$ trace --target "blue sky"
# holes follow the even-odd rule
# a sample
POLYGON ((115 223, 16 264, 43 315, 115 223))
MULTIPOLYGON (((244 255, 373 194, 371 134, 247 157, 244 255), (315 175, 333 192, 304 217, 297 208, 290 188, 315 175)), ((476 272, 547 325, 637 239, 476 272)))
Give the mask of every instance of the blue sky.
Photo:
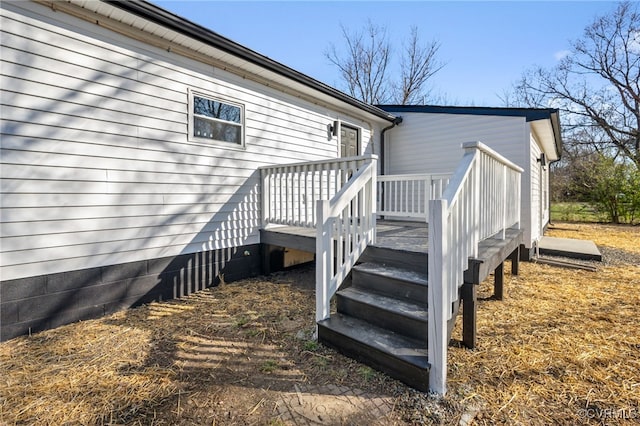
POLYGON ((536 65, 550 67, 570 48, 570 41, 580 37, 584 29, 595 17, 612 11, 617 3, 600 1, 499 1, 493 2, 443 1, 356 1, 352 2, 332 1, 315 2, 307 1, 233 1, 152 1, 158 5, 273 59, 323 82, 341 89, 342 85, 337 69, 326 58, 324 54, 333 42, 337 47, 342 43, 341 25, 358 30, 364 28, 368 20, 377 25, 386 27, 393 45, 400 49, 401 41, 407 38, 411 26, 417 26, 421 38, 425 40, 437 39, 441 44, 438 58, 447 64, 431 81, 435 94, 450 105, 503 106, 499 97, 520 77, 523 71, 536 65))

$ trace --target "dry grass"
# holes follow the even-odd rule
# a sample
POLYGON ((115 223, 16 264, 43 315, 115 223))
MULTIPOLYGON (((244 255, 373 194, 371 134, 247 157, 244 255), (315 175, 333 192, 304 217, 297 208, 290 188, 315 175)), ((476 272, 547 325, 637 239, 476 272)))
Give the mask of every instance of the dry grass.
MULTIPOLYGON (((481 424, 566 424, 640 422, 640 313, 640 264, 602 267, 596 272, 557 268, 541 264, 523 263, 520 276, 507 278, 506 300, 500 302, 488 300, 480 305, 478 322, 479 340, 476 350, 450 349, 450 383, 453 389, 482 408, 476 421, 481 424)), ((598 245, 639 253, 640 229, 605 225, 561 224, 549 234, 560 237, 593 239, 598 245)), ((490 296, 492 289, 490 279, 480 287, 484 296, 490 296)))
MULTIPOLYGON (((396 398, 397 416, 387 419, 388 423, 409 424, 424 421, 457 424, 463 415, 473 413, 476 424, 619 424, 640 422, 640 264, 602 265, 595 273, 524 262, 519 277, 506 276, 506 298, 502 301, 488 300, 492 290, 490 280, 482 284, 478 326, 478 346, 474 351, 452 346, 449 351, 449 393, 443 400, 430 399, 300 336, 313 329, 313 269, 307 269, 229 284, 177 301, 153 304, 96 320, 77 323, 0 344, 0 424, 281 424, 273 409, 283 392, 290 392, 296 383, 348 386, 396 398), (440 417, 427 413, 440 408, 440 417)), ((597 244, 640 255, 639 228, 624 226, 557 224, 550 235, 593 239, 597 244)))
MULTIPOLYGON (((276 408, 285 393, 293 392, 296 384, 346 385, 368 390, 376 390, 393 381, 377 373, 363 374, 361 365, 311 341, 315 315, 313 269, 306 268, 285 273, 227 284, 178 300, 152 304, 99 319, 72 324, 27 337, 22 337, 0 344, 0 424, 58 425, 67 424, 110 424, 169 425, 218 424, 233 425, 278 423, 276 408)), ((367 412, 355 412, 352 416, 372 425, 367 412)))
POLYGON ((155 403, 176 391, 175 372, 170 369, 159 366, 144 366, 144 361, 150 349, 150 332, 134 328, 111 325, 101 321, 76 324, 36 335, 29 339, 21 338, 2 345, 0 353, 0 369, 3 373, 1 397, 0 403, 2 418, 7 421, 11 419, 19 423, 64 424, 89 424, 110 422, 114 420, 113 413, 126 406, 120 417, 133 418, 142 406, 155 403))
MULTIPOLYGON (((28 337, 18 338, 0 345, 0 419, 8 423, 57 425, 62 424, 171 423, 180 418, 190 395, 209 385, 211 390, 232 389, 232 382, 241 383, 265 365, 276 365, 278 372, 269 378, 275 381, 288 379, 281 351, 273 342, 272 336, 285 337, 276 328, 290 321, 299 329, 311 311, 307 305, 312 302, 312 293, 303 287, 292 288, 286 279, 276 282, 248 280, 198 293, 178 301, 155 303, 100 319, 72 324, 28 337)), ((293 377, 299 381, 302 375, 298 371, 293 377)))

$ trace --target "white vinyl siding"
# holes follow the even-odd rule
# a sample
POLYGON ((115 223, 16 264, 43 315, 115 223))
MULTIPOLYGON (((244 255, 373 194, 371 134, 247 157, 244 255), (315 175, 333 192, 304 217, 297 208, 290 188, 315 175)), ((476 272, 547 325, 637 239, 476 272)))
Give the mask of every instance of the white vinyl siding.
POLYGON ((543 185, 546 185, 545 173, 542 169, 539 161, 541 154, 541 149, 533 135, 531 135, 530 140, 531 149, 530 152, 530 174, 531 178, 530 182, 531 200, 531 241, 537 241, 542 235, 544 227, 546 223, 545 217, 548 213, 543 200, 544 196, 543 185))
POLYGON ((540 211, 540 168, 537 160, 540 154, 540 151, 532 136, 531 141, 531 161, 530 165, 531 187, 531 240, 535 241, 541 236, 540 231, 541 218, 540 211))
POLYGON ((2 70, 1 186, 2 266, 0 273, 4 280, 243 245, 259 243, 260 206, 259 165, 306 161, 337 157, 337 140, 327 138, 327 124, 339 119, 362 127, 364 150, 371 152, 371 129, 363 117, 349 117, 201 63, 138 42, 98 26, 34 3, 1 3, 2 70), (188 93, 190 89, 244 106, 244 149, 229 149, 228 144, 188 140, 188 93))
POLYGON ((479 141, 487 145, 523 168, 526 159, 522 140, 525 135, 525 119, 520 117, 503 117, 454 114, 409 113, 403 115, 403 123, 388 132, 385 136, 385 160, 388 174, 424 173, 428 171, 432 173, 452 173, 464 153, 460 145, 466 142, 479 141))
POLYGON ((541 235, 544 233, 544 227, 549 223, 550 219, 550 212, 549 193, 550 189, 549 182, 549 169, 550 167, 547 159, 547 165, 542 169, 541 176, 541 209, 542 213, 541 230, 540 229, 541 235))

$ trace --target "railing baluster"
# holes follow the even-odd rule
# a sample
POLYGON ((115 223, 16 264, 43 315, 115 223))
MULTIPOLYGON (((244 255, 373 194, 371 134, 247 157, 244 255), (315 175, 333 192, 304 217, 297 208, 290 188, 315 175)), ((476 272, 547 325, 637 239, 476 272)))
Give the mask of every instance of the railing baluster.
POLYGON ((347 158, 313 162, 260 167, 262 213, 260 218, 263 227, 272 224, 278 224, 294 226, 315 227, 316 222, 315 203, 318 199, 330 199, 344 186, 354 172, 371 161, 369 156, 347 158))
POLYGON ((283 218, 284 210, 283 205, 285 185, 286 181, 285 180, 284 167, 279 169, 278 178, 278 190, 279 194, 278 205, 278 212, 277 223, 283 223, 283 218))
POLYGON ((385 201, 384 206, 384 210, 387 211, 389 210, 390 202, 390 195, 391 191, 390 186, 390 182, 386 181, 385 180, 384 185, 383 196, 385 201))
POLYGON ((433 182, 433 178, 430 174, 429 177, 423 182, 424 186, 423 191, 423 198, 422 202, 423 202, 422 208, 424 209, 423 214, 424 212, 425 217, 428 217, 428 203, 430 198, 431 200, 431 194, 433 182))
POLYGON ((301 219, 300 210, 301 206, 300 199, 301 195, 300 186, 300 176, 301 178, 300 170, 300 166, 295 166, 293 171, 293 183, 292 187, 293 197, 293 206, 292 204, 293 220, 294 226, 300 226, 301 219))
POLYGON ((312 191, 312 195, 310 204, 311 208, 311 224, 309 225, 316 223, 316 209, 314 208, 314 204, 316 199, 321 199, 320 197, 316 197, 316 194, 318 194, 316 187, 318 180, 318 175, 317 168, 318 166, 314 164, 312 167, 312 186, 311 184, 312 191))
POLYGON ((325 194, 324 187, 324 171, 322 166, 318 166, 319 168, 318 173, 319 171, 319 180, 318 178, 319 184, 319 199, 328 199, 329 197, 325 194))
POLYGON ((285 210, 285 222, 289 224, 293 224, 292 221, 292 205, 291 201, 292 185, 292 180, 293 174, 291 170, 291 166, 287 166, 285 169, 286 180, 285 187, 285 200, 284 204, 285 210))
POLYGON ((302 184, 303 192, 301 193, 301 197, 300 202, 302 210, 302 216, 301 218, 302 226, 308 226, 308 216, 309 210, 307 204, 307 200, 309 193, 308 184, 309 168, 305 167, 302 172, 302 184))
POLYGON ((448 184, 449 175, 413 174, 415 175, 383 175, 378 178, 379 184, 376 189, 382 191, 380 195, 380 200, 376 200, 378 204, 379 208, 378 214, 382 216, 393 216, 424 219, 428 216, 428 201, 440 197, 444 187, 448 184))

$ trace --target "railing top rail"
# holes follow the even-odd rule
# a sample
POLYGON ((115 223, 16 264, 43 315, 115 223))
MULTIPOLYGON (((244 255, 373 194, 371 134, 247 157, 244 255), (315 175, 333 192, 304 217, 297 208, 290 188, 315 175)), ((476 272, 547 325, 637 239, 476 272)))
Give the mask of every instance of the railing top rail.
POLYGON ((449 182, 449 184, 442 195, 442 199, 446 199, 449 211, 453 206, 454 202, 457 198, 463 187, 462 183, 465 181, 472 168, 475 157, 478 155, 478 151, 467 151, 463 157, 457 169, 454 173, 449 182))
POLYGON ((481 151, 491 156, 497 161, 514 170, 521 173, 525 170, 509 160, 497 152, 481 142, 476 141, 474 142, 468 142, 462 144, 462 148, 466 151, 474 149, 481 151))
POLYGON ((261 170, 273 169, 287 167, 306 166, 319 164, 334 163, 348 162, 355 161, 379 159, 376 154, 368 154, 366 155, 351 157, 329 158, 322 160, 318 160, 306 162, 290 163, 286 163, 274 165, 262 166, 258 168, 261 170))

